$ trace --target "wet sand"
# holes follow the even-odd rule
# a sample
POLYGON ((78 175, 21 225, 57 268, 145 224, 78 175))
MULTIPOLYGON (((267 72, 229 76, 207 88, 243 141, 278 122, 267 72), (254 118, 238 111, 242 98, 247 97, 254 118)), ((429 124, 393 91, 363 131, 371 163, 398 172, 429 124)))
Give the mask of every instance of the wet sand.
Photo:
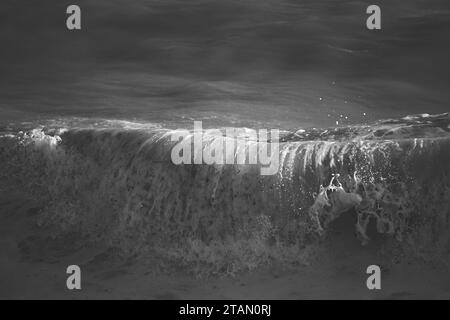
POLYGON ((196 279, 187 275, 163 275, 150 272, 146 264, 133 261, 120 261, 114 258, 110 250, 103 246, 75 247, 69 243, 63 246, 52 244, 47 236, 36 224, 40 209, 37 203, 25 199, 20 195, 3 193, 0 197, 0 299, 450 299, 450 277, 448 272, 431 268, 420 263, 391 265, 387 267, 382 265, 382 289, 373 291, 367 290, 366 281, 368 276, 365 272, 368 265, 380 263, 375 253, 375 248, 361 246, 351 238, 337 234, 333 242, 326 244, 331 255, 326 259, 320 259, 310 266, 304 266, 292 271, 281 271, 275 267, 236 276, 211 279, 196 279), (72 264, 80 264, 82 276, 82 289, 71 291, 66 288, 66 267, 72 264))

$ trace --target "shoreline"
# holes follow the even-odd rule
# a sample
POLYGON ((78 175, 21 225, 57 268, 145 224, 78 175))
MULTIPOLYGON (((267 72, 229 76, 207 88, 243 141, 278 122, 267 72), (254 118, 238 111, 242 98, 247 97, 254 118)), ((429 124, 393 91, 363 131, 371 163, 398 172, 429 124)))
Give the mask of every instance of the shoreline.
POLYGON ((401 264, 382 269, 382 289, 369 291, 366 286, 365 264, 372 262, 375 256, 370 248, 363 248, 349 237, 345 237, 331 245, 330 249, 336 253, 324 261, 317 261, 311 266, 303 266, 291 271, 284 271, 274 268, 249 272, 232 277, 200 279, 184 275, 157 275, 148 271, 144 264, 126 262, 110 263, 97 257, 104 257, 105 247, 95 247, 79 248, 71 254, 63 253, 59 256, 44 255, 40 258, 36 253, 27 253, 23 240, 36 240, 40 231, 35 225, 35 218, 37 214, 36 203, 26 199, 22 199, 20 195, 3 194, 0 198, 0 299, 161 299, 165 300, 180 299, 198 299, 202 300, 227 299, 239 300, 244 299, 399 299, 450 299, 450 276, 448 272, 436 270, 423 264, 401 264), (80 263, 82 278, 82 289, 71 291, 66 288, 66 268, 75 261, 80 263), (339 250, 338 247, 346 247, 348 250, 339 250))

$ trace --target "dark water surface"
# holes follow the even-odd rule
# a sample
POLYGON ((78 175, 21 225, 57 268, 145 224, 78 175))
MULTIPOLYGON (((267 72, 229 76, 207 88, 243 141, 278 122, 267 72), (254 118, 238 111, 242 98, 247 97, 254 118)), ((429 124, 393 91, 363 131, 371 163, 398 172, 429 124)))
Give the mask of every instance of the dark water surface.
POLYGON ((2 120, 28 120, 72 116, 123 119, 157 122, 166 121, 183 122, 202 119, 209 125, 278 126, 282 127, 327 126, 367 122, 377 119, 417 113, 441 113, 449 110, 450 48, 448 37, 450 29, 450 2, 438 0, 377 1, 382 10, 382 31, 370 31, 365 28, 366 8, 373 2, 340 0, 265 0, 125 1, 77 1, 82 10, 82 31, 69 32, 65 25, 65 4, 55 1, 37 2, 23 1, 3 1, 0 13, 0 115, 2 120))

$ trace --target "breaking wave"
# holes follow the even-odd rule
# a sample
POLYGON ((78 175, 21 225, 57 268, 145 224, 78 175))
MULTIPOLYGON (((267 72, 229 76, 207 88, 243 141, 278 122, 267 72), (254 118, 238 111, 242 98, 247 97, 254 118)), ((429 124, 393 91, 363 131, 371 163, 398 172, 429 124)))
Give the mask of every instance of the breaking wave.
MULTIPOLYGON (((39 201, 43 209, 39 219, 39 226, 52 230, 56 238, 75 233, 84 241, 105 242, 125 255, 151 256, 199 270, 216 273, 233 273, 258 267, 275 261, 285 263, 307 263, 313 254, 310 249, 326 238, 331 224, 342 215, 354 215, 354 237, 363 245, 371 242, 370 225, 391 245, 412 256, 448 262, 450 243, 450 114, 436 115, 419 115, 381 121, 372 124, 323 129, 284 130, 281 135, 279 150, 280 167, 276 176, 261 176, 259 165, 173 165, 170 156, 174 143, 170 138, 172 131, 155 124, 139 124, 119 121, 49 122, 44 125, 2 128, 0 139, 0 189, 20 192, 39 201)), ((204 137, 204 146, 226 137, 219 135, 204 137)), ((241 136, 235 139, 245 139, 245 147, 265 141, 250 141, 241 136)))

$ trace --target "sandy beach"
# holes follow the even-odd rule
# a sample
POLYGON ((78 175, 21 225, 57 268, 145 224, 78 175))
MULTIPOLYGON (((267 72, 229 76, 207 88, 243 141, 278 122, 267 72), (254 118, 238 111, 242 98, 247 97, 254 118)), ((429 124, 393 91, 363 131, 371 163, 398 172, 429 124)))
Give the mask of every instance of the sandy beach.
POLYGON ((53 244, 35 223, 41 209, 32 201, 21 198, 20 194, 13 195, 3 193, 0 199, 0 299, 446 299, 450 298, 450 275, 442 270, 437 270, 419 263, 382 266, 382 290, 367 290, 365 269, 368 265, 379 263, 376 244, 363 247, 351 237, 336 235, 333 242, 325 244, 330 254, 327 258, 320 259, 310 266, 303 266, 295 270, 283 271, 276 267, 236 276, 204 279, 197 279, 188 275, 158 274, 149 271, 145 264, 138 261, 122 261, 114 257, 106 247, 98 246, 75 248, 69 243, 64 246, 53 244), (66 287, 66 267, 72 264, 79 264, 82 271, 82 289, 70 291, 66 287))

